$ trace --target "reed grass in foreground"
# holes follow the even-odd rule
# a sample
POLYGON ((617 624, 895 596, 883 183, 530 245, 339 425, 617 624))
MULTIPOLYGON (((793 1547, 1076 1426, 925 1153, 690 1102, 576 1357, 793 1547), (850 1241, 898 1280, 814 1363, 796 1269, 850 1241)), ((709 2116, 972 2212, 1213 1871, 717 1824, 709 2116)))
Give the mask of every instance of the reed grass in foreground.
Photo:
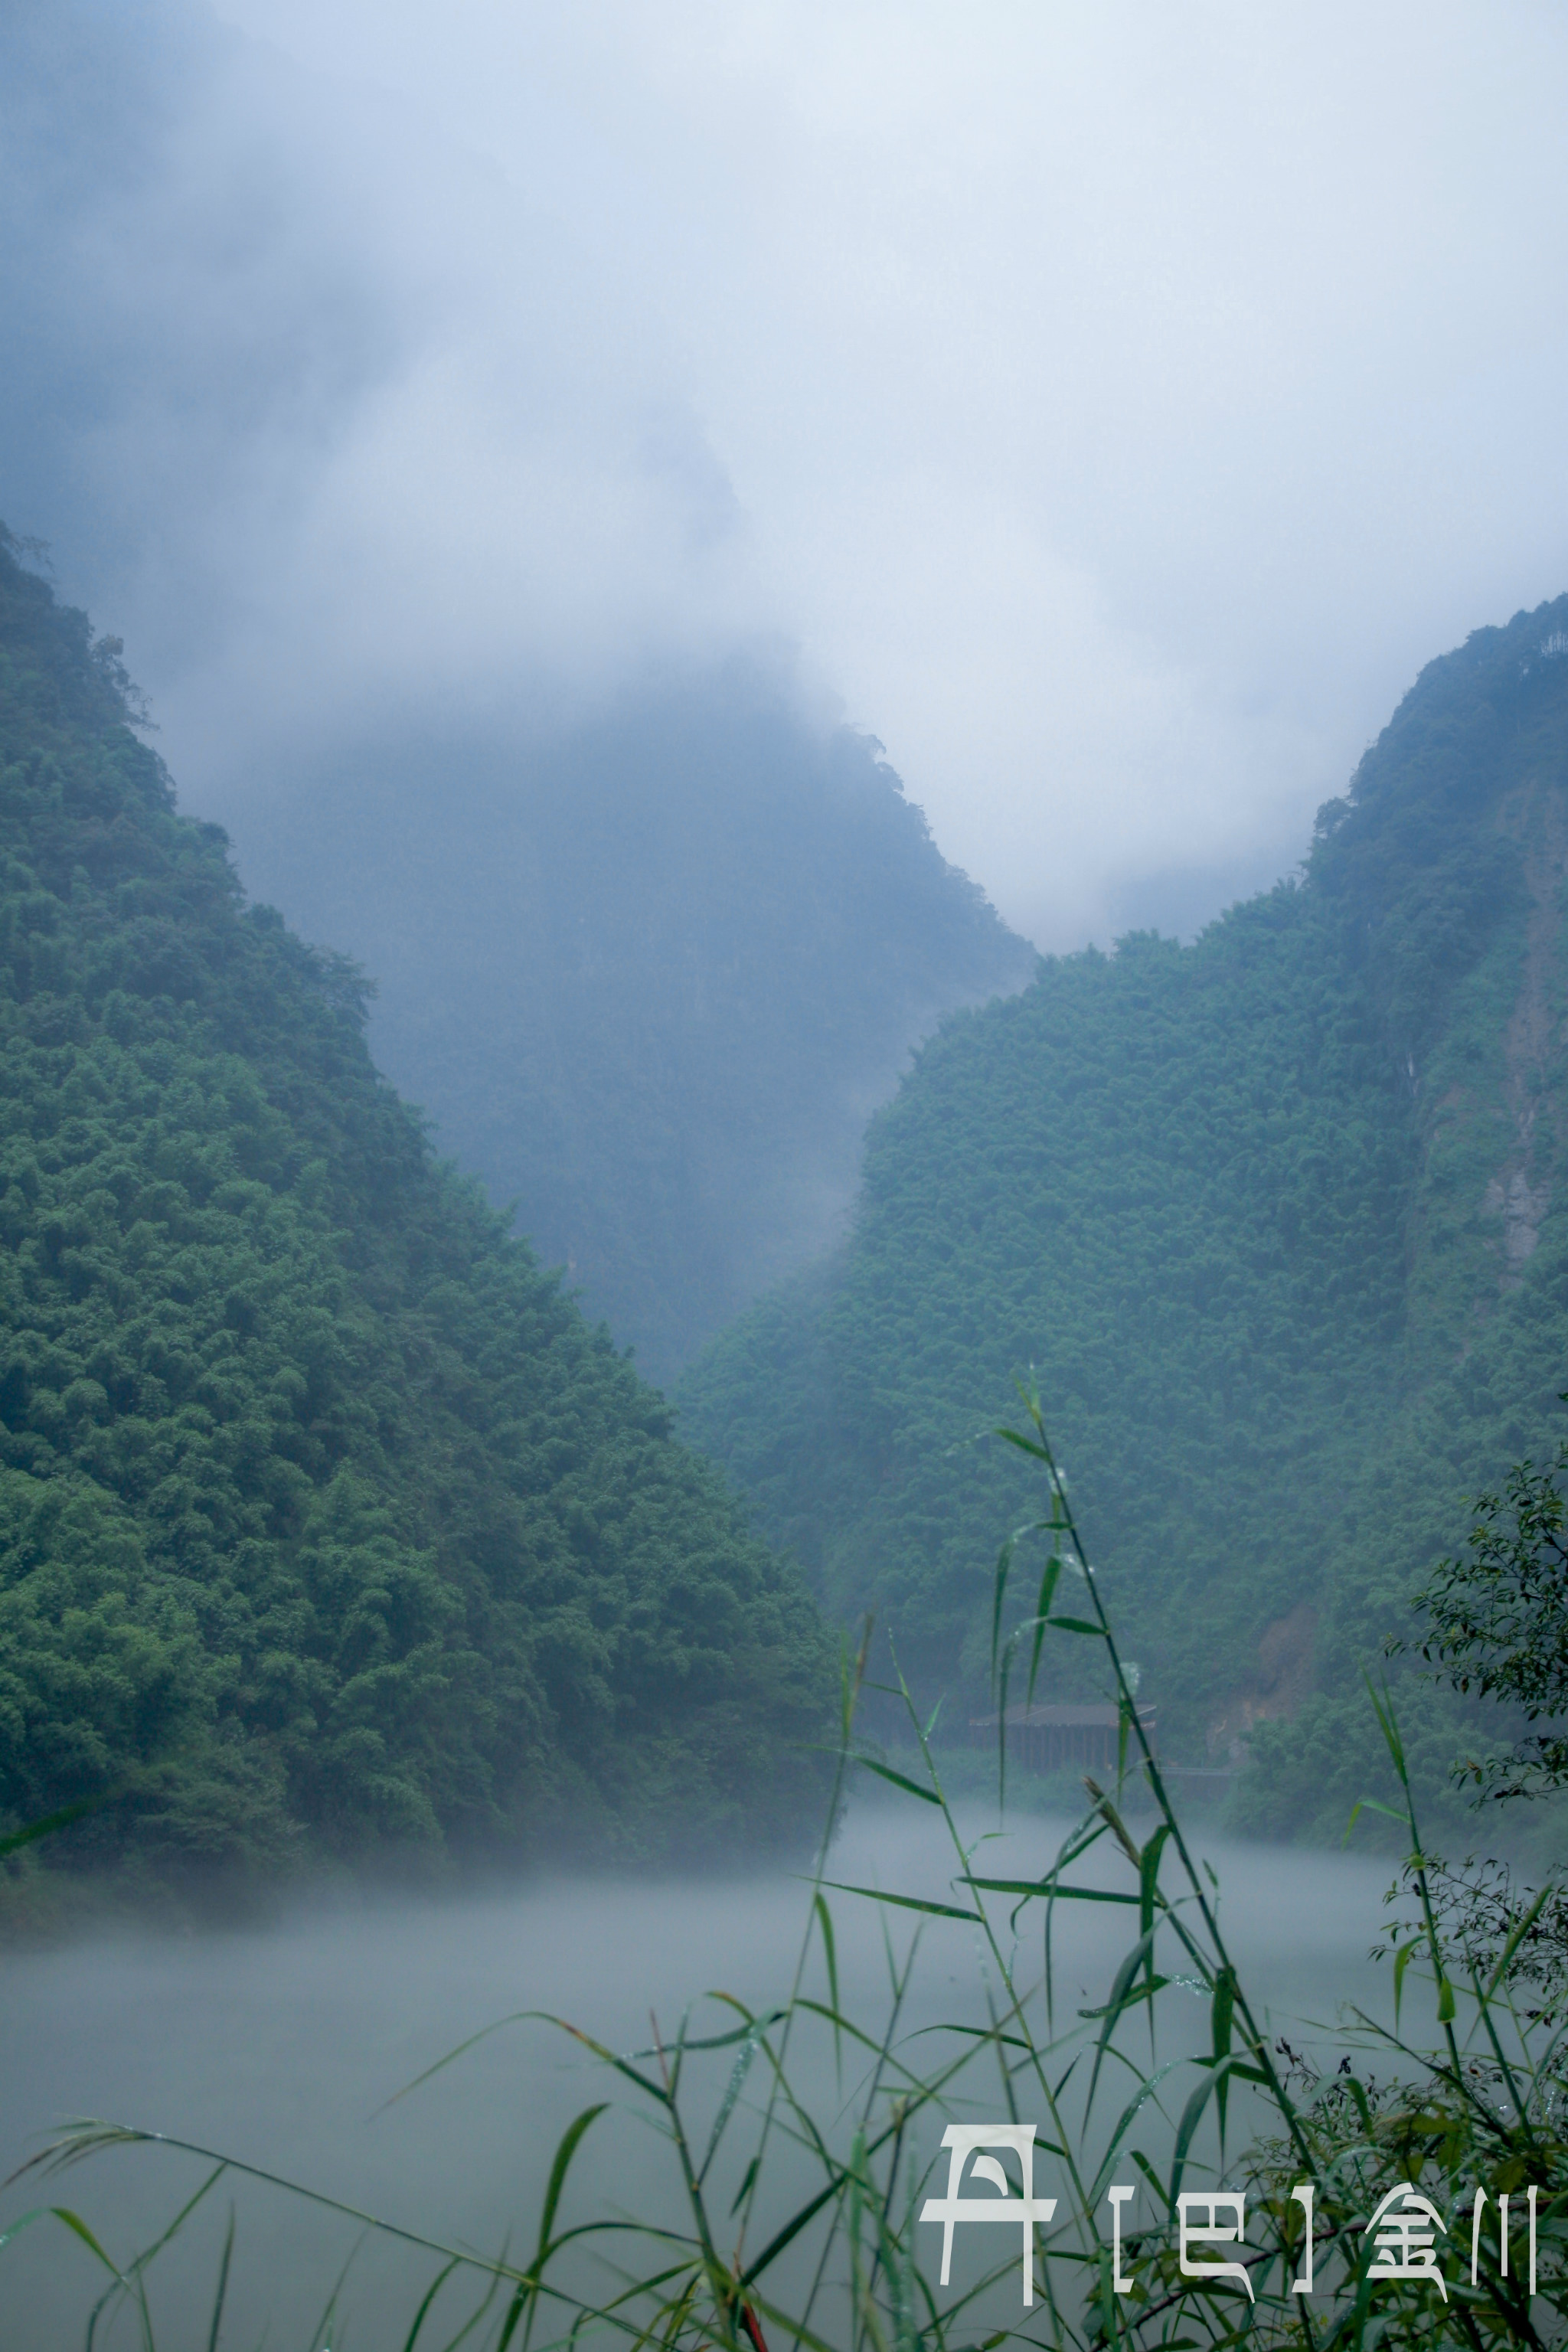
MULTIPOLYGON (((870 2352, 1000 2345, 1206 2347, 1553 2344, 1568 2333, 1563 2028, 1525 1963, 1549 1897, 1481 1919, 1426 1867, 1393 1712, 1374 1697, 1405 1798, 1407 1906, 1393 1938, 1394 2027, 1353 2017, 1348 2070, 1326 2078, 1262 2020, 1226 1944, 1217 1882, 1194 1851, 1140 1725, 1132 1693, 1032 1395, 1026 1427, 1007 1433, 1043 1479, 1043 1516, 1005 1546, 996 1573, 993 1664, 999 1702, 1023 1676, 1032 1690, 1047 1639, 1096 1643, 1121 1713, 1121 1767, 1038 1878, 998 1879, 953 1816, 929 1737, 900 1684, 918 1765, 901 1771, 856 1744, 867 1651, 846 1664, 833 1815, 856 1771, 870 1771, 943 1827, 953 1865, 941 1895, 841 1885, 829 1878, 826 1837, 806 1887, 800 1949, 776 2006, 758 2012, 721 1992, 628 2053, 609 2051, 565 2019, 505 2019, 496 2025, 563 2033, 605 2069, 605 2086, 562 2137, 542 2207, 521 2246, 489 2252, 435 2239, 281 2181, 271 2185, 343 2216, 362 2238, 304 2352, 363 2343, 426 2352, 464 2344, 516 2352, 564 2345, 870 2352), (1055 1960, 1067 1907, 1094 1904, 1126 1921, 1126 1952, 1099 2001, 1068 2001, 1055 1960), (353 2335, 354 2284, 379 2243, 418 2255, 427 2271, 395 2336, 353 2335), (841 1999, 836 1921, 864 1902, 885 1922, 889 1997, 874 2023, 841 1999), (660 2209, 622 2215, 608 2203, 629 2111, 653 2126, 668 2164, 660 2209), (1425 2200, 1432 2261, 1391 2277, 1379 2213, 1405 2189, 1425 2200), (961 1968, 978 1984, 978 2006, 942 2026, 915 2022, 916 1975, 961 1968), (994 2131, 954 2188, 962 2211, 950 2232, 921 2211, 949 2192, 949 2127, 994 2131), (1044 1564, 1025 1623, 1003 1633, 1025 1532, 1044 1539, 1044 1564), (1017 2142, 1034 2126, 1032 2194, 1055 2202, 1025 2230, 1017 2142), (1005 2192, 1012 2226, 971 2227, 969 2214, 1005 2192), (1199 2049, 1188 2028, 1197 1993, 1206 2022, 1199 2049), (952 2235, 951 2284, 941 2284, 943 2241, 952 2235)), ((64 2230, 99 2273, 82 2340, 184 2352, 158 2326, 159 2257, 234 2180, 271 2179, 231 2157, 120 2126, 82 2123, 25 2168, 40 2184, 113 2147, 159 2146, 206 2159, 208 2171, 159 2239, 132 2261, 115 2261, 77 2207, 45 2200, 11 2222, 0 2248, 38 2226, 64 2230)), ((225 2343, 233 2218, 218 2251, 205 2342, 225 2343)))

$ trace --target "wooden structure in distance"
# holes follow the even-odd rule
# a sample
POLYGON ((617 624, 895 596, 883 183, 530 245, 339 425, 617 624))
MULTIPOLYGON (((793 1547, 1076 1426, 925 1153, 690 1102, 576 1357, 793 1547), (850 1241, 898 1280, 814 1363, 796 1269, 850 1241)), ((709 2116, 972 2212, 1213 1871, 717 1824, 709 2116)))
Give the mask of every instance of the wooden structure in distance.
MULTIPOLYGON (((1019 1702, 1005 1710, 1005 1729, 1008 1758, 1026 1768, 1039 1770, 1081 1768, 1114 1772, 1117 1767, 1121 1733, 1120 1710, 1113 1705, 1036 1704, 1028 1706, 1019 1702)), ((969 1729, 973 1745, 994 1746, 999 1717, 994 1713, 970 1719, 969 1729)), ((1155 1707, 1139 1706, 1138 1717, 1152 1751, 1157 1754, 1155 1707)), ((1136 1760, 1136 1743, 1130 1738, 1129 1763, 1136 1760)))

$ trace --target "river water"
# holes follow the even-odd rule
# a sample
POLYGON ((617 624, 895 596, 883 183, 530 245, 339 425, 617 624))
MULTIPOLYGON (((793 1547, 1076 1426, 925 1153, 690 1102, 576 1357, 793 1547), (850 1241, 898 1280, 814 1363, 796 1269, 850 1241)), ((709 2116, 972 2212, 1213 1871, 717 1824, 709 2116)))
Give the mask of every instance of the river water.
MULTIPOLYGON (((689 2006, 692 2035, 725 2032, 735 2013, 701 1998, 716 1989, 760 2011, 787 1997, 812 1898, 801 1876, 774 1870, 675 1882, 559 1877, 439 1900, 374 1899, 300 1910, 266 1928, 171 1936, 127 1934, 0 1958, 0 2154, 9 2170, 69 2117, 96 2116, 171 2135, 296 2180, 428 2237, 487 2252, 532 2250, 541 2193, 560 2133, 591 2102, 618 2101, 582 2144, 562 2212, 568 2221, 617 2210, 676 2220, 668 2152, 637 2113, 636 2096, 558 2029, 535 2021, 504 2028, 389 2108, 386 2101, 469 2035, 518 2010, 551 2011, 623 2053, 676 2034, 689 2006)), ((237 2217, 224 2344, 306 2352, 336 2275, 353 2253, 332 2346, 401 2344, 431 2260, 361 2236, 353 2225, 230 2176, 146 2274, 158 2345, 203 2344, 231 2200, 237 2217)), ((1222 1917, 1256 2009, 1330 2059, 1343 2003, 1382 2008, 1387 1976, 1368 1962, 1390 1868, 1357 1856, 1296 1853, 1199 1838, 1223 1886, 1222 1917)), ((40 2204, 68 2204, 121 2264, 163 2229, 211 2168, 185 2155, 143 2147, 110 2150, 47 2186, 26 2180, 5 2191, 5 2226, 40 2204)), ((58 2222, 45 2219, 0 2249, 0 2340, 9 2352, 47 2352, 81 2340, 87 2310, 108 2274, 58 2222)), ((831 1879, 952 1900, 955 1860, 936 1820, 913 1806, 853 1811, 829 1857, 831 1879)), ((974 1929, 946 1922, 927 1925, 900 2024, 917 2060, 937 2045, 922 2027, 984 2016, 985 1961, 974 1929)), ((916 1914, 831 1894, 843 2011, 879 2032, 889 2000, 886 1927, 897 1964, 921 1926, 916 1914)), ((1104 1998, 1136 1914, 1099 1903, 1059 1915, 1053 1939, 1059 2019, 1104 1998)), ((1035 1820, 981 1847, 973 1867, 988 1875, 1032 1875, 1049 1864, 1066 1824, 1035 1820)), ((795 2049, 814 2108, 831 2118, 859 2082, 853 2044, 835 2057, 826 2027, 795 2049)), ((1161 2032, 1198 2046, 1208 2022, 1202 2000, 1173 1991, 1161 2032)), ((1037 1980, 1042 1957, 1031 1925, 1017 1955, 1020 1978, 1037 1980)), ((731 2063, 728 2053, 709 2065, 708 2115, 731 2063)), ((1099 1857, 1071 1874, 1125 1885, 1099 1857)), ((809 1962, 807 1990, 826 1994, 819 1949, 809 1962)), ((109 2343, 139 2340, 123 2317, 109 2343)))

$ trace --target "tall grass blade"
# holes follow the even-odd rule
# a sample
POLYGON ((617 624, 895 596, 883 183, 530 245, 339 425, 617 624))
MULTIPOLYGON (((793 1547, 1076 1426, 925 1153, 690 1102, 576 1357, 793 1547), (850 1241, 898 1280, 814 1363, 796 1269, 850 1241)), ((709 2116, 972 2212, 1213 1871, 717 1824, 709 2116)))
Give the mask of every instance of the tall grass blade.
POLYGON ((234 2207, 231 2203, 226 2225, 212 2315, 208 2332, 207 2352, 218 2352, 224 2310, 226 2298, 236 2234, 236 2215, 234 2207))

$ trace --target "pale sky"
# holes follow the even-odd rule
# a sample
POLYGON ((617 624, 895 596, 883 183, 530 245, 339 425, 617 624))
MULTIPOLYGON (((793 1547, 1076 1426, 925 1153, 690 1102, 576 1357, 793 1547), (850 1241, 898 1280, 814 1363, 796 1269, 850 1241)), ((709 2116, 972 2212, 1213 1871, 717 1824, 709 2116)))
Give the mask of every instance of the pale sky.
POLYGON ((878 0, 11 0, 0 12, 0 299, 29 358, 0 405, 0 517, 53 541, 58 584, 124 636, 188 803, 225 814, 237 767, 398 698, 562 710, 655 667, 763 643, 813 700, 879 735, 944 848, 1040 946, 1068 947, 1140 921, 1185 928, 1294 865, 1311 823, 1427 657, 1568 586, 1568 14, 1555 5, 1194 5, 1187 0, 930 5, 878 0))

